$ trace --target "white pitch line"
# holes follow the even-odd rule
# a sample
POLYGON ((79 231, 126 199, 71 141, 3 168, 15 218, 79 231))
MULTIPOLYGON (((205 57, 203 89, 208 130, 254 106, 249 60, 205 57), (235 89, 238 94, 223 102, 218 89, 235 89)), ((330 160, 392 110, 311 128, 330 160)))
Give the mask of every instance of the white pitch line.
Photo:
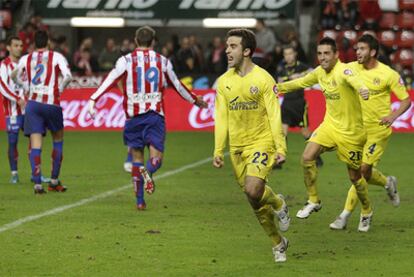
MULTIPOLYGON (((129 184, 119 188, 104 192, 89 198, 86 198, 74 203, 58 207, 39 214, 28 216, 4 225, 0 227, 0 233, 13 229, 19 226, 32 221, 48 216, 57 214, 67 210, 87 204, 110 196, 124 190, 131 188, 131 184, 129 184)), ((197 162, 186 165, 174 170, 168 171, 162 174, 155 176, 154 180, 162 179, 182 172, 192 168, 197 167, 208 162, 212 161, 212 158, 207 158, 197 162)))

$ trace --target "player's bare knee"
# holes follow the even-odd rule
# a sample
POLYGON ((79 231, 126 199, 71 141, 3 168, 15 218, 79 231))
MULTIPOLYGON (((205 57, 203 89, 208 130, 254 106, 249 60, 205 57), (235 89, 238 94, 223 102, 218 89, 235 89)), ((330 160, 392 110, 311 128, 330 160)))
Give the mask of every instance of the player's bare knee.
POLYGON ((371 179, 372 173, 372 166, 368 165, 362 165, 361 168, 361 173, 362 175, 367 181, 371 179))
POLYGON ((263 193, 263 189, 259 185, 255 184, 246 184, 245 189, 245 193, 249 199, 256 201, 260 201, 261 198, 263 193))

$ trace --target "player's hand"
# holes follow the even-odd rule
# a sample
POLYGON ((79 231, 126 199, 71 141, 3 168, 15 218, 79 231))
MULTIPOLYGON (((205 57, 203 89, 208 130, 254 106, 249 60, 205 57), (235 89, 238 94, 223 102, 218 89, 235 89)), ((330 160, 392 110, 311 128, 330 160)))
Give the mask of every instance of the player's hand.
POLYGON ((285 156, 281 154, 277 154, 276 157, 275 161, 277 165, 279 165, 283 164, 286 160, 286 156, 285 156))
POLYGON ((388 115, 388 116, 381 118, 379 125, 384 125, 388 127, 391 126, 396 119, 393 115, 388 115))
POLYGON ((93 100, 89 100, 88 105, 88 112, 92 119, 94 119, 96 113, 95 108, 95 101, 93 100))
POLYGON ((369 89, 365 88, 361 88, 359 91, 360 94, 363 100, 368 100, 369 98, 369 89))
POLYGON ((213 166, 217 168, 220 168, 224 166, 224 161, 222 157, 214 157, 213 162, 213 166))
POLYGON ((26 105, 26 102, 24 98, 19 98, 19 100, 17 102, 21 109, 24 110, 26 105))
POLYGON ((202 96, 197 96, 195 101, 195 105, 201 108, 206 108, 208 107, 208 103, 204 101, 202 96))

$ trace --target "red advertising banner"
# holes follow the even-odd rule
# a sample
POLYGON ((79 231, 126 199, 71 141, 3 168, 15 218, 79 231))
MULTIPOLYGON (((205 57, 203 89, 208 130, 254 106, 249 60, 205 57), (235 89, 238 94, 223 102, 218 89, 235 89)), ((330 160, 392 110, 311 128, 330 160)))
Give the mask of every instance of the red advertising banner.
MULTIPOLYGON (((61 104, 63 108, 64 124, 66 130, 120 130, 124 126, 125 118, 122 105, 123 97, 119 90, 115 89, 105 94, 96 104, 97 112, 95 119, 91 119, 88 113, 88 108, 87 104, 90 96, 95 90, 95 88, 73 88, 65 90, 61 97, 61 104)), ((214 90, 195 90, 194 92, 204 96, 204 98, 209 104, 208 109, 201 109, 192 105, 184 100, 173 90, 167 90, 164 97, 167 131, 212 131, 214 128, 214 104, 215 94, 214 90)), ((311 129, 314 129, 322 122, 325 111, 325 102, 324 97, 320 91, 316 90, 306 90, 305 94, 308 104, 309 125, 311 129)), ((397 132, 414 132, 414 104, 410 109, 396 120, 393 125, 393 130, 397 132)), ((2 106, 0 106, 0 129, 5 130, 5 120, 2 106)), ((392 108, 396 110, 399 106, 399 102, 392 96, 392 108)), ((414 91, 411 91, 411 96, 414 100, 414 91)))

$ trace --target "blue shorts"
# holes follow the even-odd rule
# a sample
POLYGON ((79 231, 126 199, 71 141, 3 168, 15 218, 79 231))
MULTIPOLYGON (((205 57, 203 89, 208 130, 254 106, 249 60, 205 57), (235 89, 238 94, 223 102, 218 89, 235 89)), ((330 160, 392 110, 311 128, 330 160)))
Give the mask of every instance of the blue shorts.
POLYGON ((17 116, 10 116, 6 117, 6 124, 7 132, 10 133, 18 133, 20 129, 23 130, 24 122, 24 115, 19 115, 17 116))
POLYGON ((64 128, 63 121, 63 117, 62 108, 59 106, 40 103, 33 101, 28 101, 25 111, 24 124, 24 131, 25 135, 29 135, 35 133, 46 134, 46 128, 53 132, 59 131, 64 128))
POLYGON ((126 121, 123 134, 124 140, 124 144, 131 147, 144 150, 145 146, 151 145, 159 151, 164 153, 165 131, 165 121, 164 117, 154 112, 150 111, 150 112, 134 117, 126 121))

